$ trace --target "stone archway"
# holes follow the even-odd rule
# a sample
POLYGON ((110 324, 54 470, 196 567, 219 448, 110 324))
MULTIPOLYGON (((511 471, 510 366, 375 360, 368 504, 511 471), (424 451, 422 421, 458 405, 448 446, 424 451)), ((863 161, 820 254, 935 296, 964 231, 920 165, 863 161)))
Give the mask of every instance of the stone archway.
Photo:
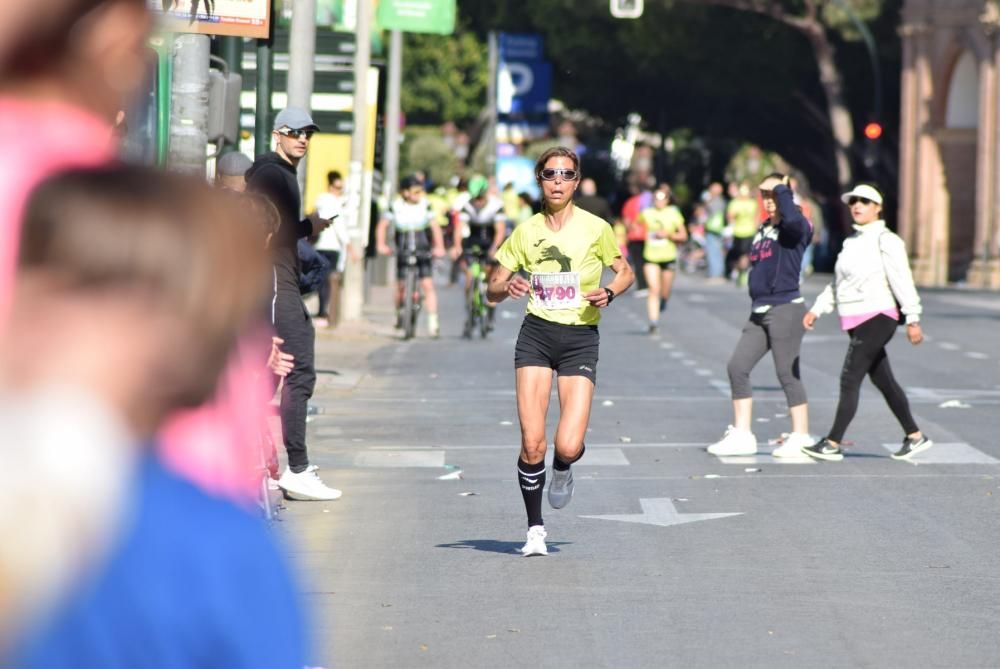
POLYGON ((936 133, 941 159, 945 191, 947 195, 948 237, 947 281, 960 282, 965 280, 975 253, 977 185, 977 146, 980 111, 979 88, 979 67, 974 53, 967 48, 958 53, 946 82, 940 129, 936 133))

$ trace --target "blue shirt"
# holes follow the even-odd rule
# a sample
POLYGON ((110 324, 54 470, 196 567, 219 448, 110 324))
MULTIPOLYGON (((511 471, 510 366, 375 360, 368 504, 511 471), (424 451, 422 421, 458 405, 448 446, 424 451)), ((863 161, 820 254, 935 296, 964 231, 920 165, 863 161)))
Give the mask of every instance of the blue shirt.
POLYGON ((305 623, 288 566, 263 521, 220 499, 213 498, 172 473, 150 452, 138 466, 131 507, 116 543, 104 564, 75 590, 59 610, 22 645, 12 665, 23 669, 96 668, 107 669, 147 667, 161 669, 211 667, 277 669, 301 669, 306 663, 305 623))
POLYGON ((802 256, 812 237, 812 226, 794 202, 792 190, 780 183, 773 189, 781 219, 778 225, 769 228, 766 224, 761 226, 753 239, 750 255, 751 269, 748 282, 753 308, 781 305, 801 298, 800 281, 802 256))

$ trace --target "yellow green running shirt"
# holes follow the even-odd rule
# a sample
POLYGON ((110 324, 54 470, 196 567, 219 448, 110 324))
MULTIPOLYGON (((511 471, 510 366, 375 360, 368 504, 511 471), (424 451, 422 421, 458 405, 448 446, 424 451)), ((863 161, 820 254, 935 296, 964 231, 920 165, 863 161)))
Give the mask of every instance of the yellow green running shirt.
POLYGON ((645 224, 647 232, 647 237, 644 247, 644 260, 651 263, 658 263, 674 261, 677 257, 677 248, 675 242, 665 237, 655 237, 653 233, 662 232, 669 234, 675 233, 684 226, 684 218, 680 210, 675 205, 669 205, 661 210, 651 206, 640 213, 640 218, 645 224))
POLYGON ((502 266, 515 273, 522 269, 531 274, 530 281, 531 285, 527 312, 551 322, 569 325, 595 325, 601 320, 599 310, 582 297, 599 287, 603 268, 610 265, 621 255, 611 226, 603 220, 575 206, 571 218, 558 233, 547 227, 543 213, 536 214, 516 227, 514 231, 497 252, 496 259, 502 266))

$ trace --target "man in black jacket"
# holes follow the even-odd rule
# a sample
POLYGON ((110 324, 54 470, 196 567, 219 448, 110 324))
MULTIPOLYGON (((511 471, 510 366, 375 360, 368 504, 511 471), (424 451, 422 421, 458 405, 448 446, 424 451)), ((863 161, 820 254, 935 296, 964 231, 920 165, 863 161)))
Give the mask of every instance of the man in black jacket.
POLYGON ((275 274, 275 297, 272 309, 272 319, 278 335, 284 342, 282 349, 294 357, 294 367, 284 380, 280 411, 283 436, 289 464, 278 482, 288 498, 302 500, 333 500, 341 497, 342 492, 324 484, 309 461, 305 442, 307 409, 315 384, 314 354, 315 334, 310 318, 300 295, 297 244, 299 238, 319 233, 329 225, 329 220, 301 217, 301 197, 297 176, 297 166, 307 152, 311 136, 318 128, 306 110, 289 106, 277 115, 273 128, 276 150, 259 156, 247 174, 247 189, 266 196, 280 212, 282 224, 272 245, 275 274))

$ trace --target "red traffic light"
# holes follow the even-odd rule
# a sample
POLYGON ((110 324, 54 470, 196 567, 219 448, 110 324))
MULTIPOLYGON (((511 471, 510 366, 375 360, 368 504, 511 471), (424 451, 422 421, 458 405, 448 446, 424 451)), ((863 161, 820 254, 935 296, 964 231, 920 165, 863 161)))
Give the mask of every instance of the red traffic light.
POLYGON ((864 129, 864 135, 870 140, 878 140, 882 135, 883 131, 882 124, 875 122, 869 122, 864 129))

